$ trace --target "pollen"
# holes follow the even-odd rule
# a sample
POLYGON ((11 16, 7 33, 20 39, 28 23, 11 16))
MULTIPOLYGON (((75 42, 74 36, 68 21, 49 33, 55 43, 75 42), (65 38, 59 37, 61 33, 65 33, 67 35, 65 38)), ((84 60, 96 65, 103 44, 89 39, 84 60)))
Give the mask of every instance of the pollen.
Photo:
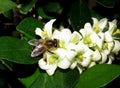
POLYGON ((59 42, 59 47, 62 48, 64 47, 64 43, 63 42, 59 42))
POLYGON ((103 48, 107 48, 108 47, 108 43, 104 43, 103 48))
POLYGON ((87 42, 90 43, 92 42, 91 38, 87 38, 87 42))
POLYGON ((89 37, 85 39, 84 43, 87 44, 91 43, 92 41, 90 37, 89 37))
POLYGON ((45 36, 47 36, 47 31, 45 30, 41 33, 45 36))
POLYGON ((100 30, 100 27, 99 26, 95 26, 94 29, 97 34, 100 30))
POLYGON ((83 58, 83 55, 79 55, 78 57, 82 62, 83 58))
POLYGON ((52 64, 53 62, 54 64, 57 59, 58 61, 58 56, 54 55, 50 57, 48 61, 50 61, 48 62, 52 64))
POLYGON ((55 58, 52 58, 52 56, 49 60, 50 63, 54 63, 55 62, 55 58))

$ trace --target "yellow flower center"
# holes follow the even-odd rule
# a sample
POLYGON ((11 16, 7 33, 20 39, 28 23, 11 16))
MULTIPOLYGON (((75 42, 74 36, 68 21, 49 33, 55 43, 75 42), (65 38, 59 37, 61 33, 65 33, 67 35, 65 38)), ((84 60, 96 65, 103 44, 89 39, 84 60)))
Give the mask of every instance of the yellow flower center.
POLYGON ((77 56, 76 54, 76 58, 77 58, 81 61, 83 61, 84 56, 83 55, 84 52, 78 52, 77 56))
POLYGON ((108 47, 108 43, 104 43, 103 45, 103 49, 109 48, 108 47))
POLYGON ((85 44, 90 44, 92 41, 90 37, 87 37, 84 41, 85 44))
POLYGON ((82 62, 83 59, 83 55, 80 54, 78 57, 82 62))
POLYGON ((98 46, 97 45, 93 45, 95 46, 91 47, 92 50, 98 50, 96 49, 100 50, 98 46))
POLYGON ((50 58, 49 61, 49 63, 54 63, 55 62, 55 58, 50 58))
POLYGON ((94 27, 94 30, 97 34, 100 30, 100 27, 98 25, 94 27))
POLYGON ((43 36, 48 36, 48 34, 46 30, 45 29, 42 33, 43 36))
POLYGON ((62 48, 64 48, 64 42, 62 41, 59 42, 59 47, 62 48))
POLYGON ((50 64, 55 63, 55 61, 59 58, 55 55, 54 55, 50 57, 48 61, 50 62, 48 63, 52 63, 50 64))

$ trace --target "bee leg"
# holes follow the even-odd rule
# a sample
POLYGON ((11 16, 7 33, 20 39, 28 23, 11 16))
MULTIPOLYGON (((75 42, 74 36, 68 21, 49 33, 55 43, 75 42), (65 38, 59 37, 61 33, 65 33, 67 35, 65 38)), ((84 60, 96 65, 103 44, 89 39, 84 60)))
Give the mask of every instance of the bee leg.
POLYGON ((48 53, 55 54, 49 50, 46 51, 50 52, 48 53))
POLYGON ((46 51, 43 55, 43 59, 46 63, 47 62, 47 58, 46 51))

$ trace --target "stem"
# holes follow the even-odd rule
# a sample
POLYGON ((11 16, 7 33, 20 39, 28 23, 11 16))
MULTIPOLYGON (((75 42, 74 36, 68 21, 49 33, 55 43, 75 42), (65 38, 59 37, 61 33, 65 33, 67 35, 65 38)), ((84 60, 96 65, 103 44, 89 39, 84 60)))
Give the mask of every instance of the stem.
POLYGON ((3 65, 8 69, 10 70, 8 71, 13 71, 13 69, 7 64, 6 64, 4 60, 0 60, 3 65))

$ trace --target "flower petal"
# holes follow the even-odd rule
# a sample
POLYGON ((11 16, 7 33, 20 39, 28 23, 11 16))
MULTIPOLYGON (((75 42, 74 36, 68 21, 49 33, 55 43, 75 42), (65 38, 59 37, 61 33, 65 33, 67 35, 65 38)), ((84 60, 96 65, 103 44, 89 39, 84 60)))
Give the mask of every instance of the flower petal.
POLYGON ((117 54, 120 49, 120 42, 118 40, 114 40, 115 45, 114 46, 113 50, 111 51, 116 54, 117 54))
POLYGON ((64 42, 69 42, 71 37, 71 33, 70 29, 63 29, 62 31, 61 29, 60 40, 66 41, 64 42))
POLYGON ((73 51, 67 51, 66 56, 69 61, 72 61, 73 59, 77 54, 77 52, 73 51))
POLYGON ((83 67, 87 67, 90 63, 90 61, 91 61, 89 57, 87 58, 85 58, 84 61, 80 62, 80 63, 83 67))
POLYGON ((92 67, 93 66, 97 64, 94 62, 92 62, 90 63, 88 68, 92 67))
POLYGON ((71 63, 69 62, 67 58, 63 58, 63 60, 62 60, 58 63, 58 67, 64 69, 70 68, 69 67, 71 63))
POLYGON ((77 68, 78 69, 80 74, 83 72, 83 68, 81 66, 80 67, 78 63, 77 68))
POLYGON ((52 39, 59 39, 60 37, 60 31, 56 30, 53 32, 52 39))
POLYGON ((85 32, 86 30, 86 35, 88 35, 94 32, 92 27, 90 23, 86 23, 84 27, 85 32))
POLYGON ((98 26, 102 29, 104 29, 107 24, 107 20, 109 19, 106 18, 104 18, 100 20, 98 25, 100 25, 98 26))
POLYGON ((71 36, 71 40, 70 41, 75 44, 79 42, 82 37, 80 34, 81 33, 79 33, 75 31, 74 31, 71 36))
POLYGON ((65 49, 61 48, 57 48, 57 49, 53 51, 53 52, 61 58, 65 58, 66 56, 67 51, 65 49))
POLYGON ((84 37, 86 36, 86 30, 85 32, 84 28, 80 29, 79 31, 83 38, 84 37))
POLYGON ((92 16, 93 24, 93 29, 96 25, 97 23, 98 25, 98 19, 93 17, 92 16))
POLYGON ((79 43, 75 48, 76 51, 79 52, 85 52, 89 50, 89 47, 82 42, 79 42, 79 43))
POLYGON ((53 19, 51 20, 45 24, 44 29, 45 30, 47 31, 48 37, 51 37, 52 35, 52 26, 54 22, 56 19, 53 19))
POLYGON ((108 42, 112 42, 113 40, 113 39, 110 33, 108 32, 109 31, 105 32, 105 41, 108 42))
POLYGON ((93 51, 93 55, 92 60, 95 61, 99 61, 101 59, 101 55, 99 51, 97 49, 94 53, 93 51))
POLYGON ((107 64, 112 64, 113 59, 114 61, 114 56, 113 55, 109 55, 108 59, 107 64))
POLYGON ((49 65, 45 62, 43 58, 39 60, 38 63, 39 67, 44 70, 47 70, 49 67, 49 65))
POLYGON ((35 34, 40 36, 41 38, 42 36, 42 30, 41 29, 37 27, 35 31, 35 34))
POLYGON ((77 65, 77 61, 76 61, 72 62, 72 63, 70 67, 72 69, 74 69, 77 65))
POLYGON ((107 59, 107 55, 103 52, 101 52, 102 58, 101 62, 99 63, 105 63, 107 59))
POLYGON ((57 65, 55 63, 54 65, 50 65, 49 67, 50 68, 45 71, 48 73, 48 75, 52 76, 50 75, 53 75, 57 67, 57 65))
POLYGON ((96 33, 92 33, 94 34, 91 34, 90 39, 91 37, 92 43, 90 43, 94 45, 97 44, 97 45, 101 50, 102 46, 102 42, 103 43, 102 39, 100 39, 100 38, 96 33))
MULTIPOLYGON (((110 32, 111 36, 112 34, 116 28, 117 27, 116 22, 109 22, 109 28, 108 31, 110 32)), ((115 20, 114 19, 114 21, 115 21, 115 20)))

